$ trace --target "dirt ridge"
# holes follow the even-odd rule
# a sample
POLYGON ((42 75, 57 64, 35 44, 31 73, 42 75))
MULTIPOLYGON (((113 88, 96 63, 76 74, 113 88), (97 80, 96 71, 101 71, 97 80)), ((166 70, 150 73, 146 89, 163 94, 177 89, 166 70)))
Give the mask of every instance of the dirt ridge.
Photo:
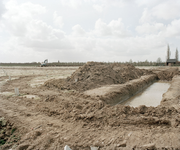
POLYGON ((53 80, 49 81, 44 84, 47 87, 55 87, 63 90, 63 89, 80 91, 80 92, 100 87, 105 85, 116 84, 122 84, 128 81, 139 78, 143 75, 153 74, 151 73, 153 72, 144 69, 140 69, 136 68, 132 65, 128 64, 119 64, 117 63, 109 64, 97 62, 89 62, 84 65, 78 69, 69 77, 64 80, 60 79, 61 80, 53 80))

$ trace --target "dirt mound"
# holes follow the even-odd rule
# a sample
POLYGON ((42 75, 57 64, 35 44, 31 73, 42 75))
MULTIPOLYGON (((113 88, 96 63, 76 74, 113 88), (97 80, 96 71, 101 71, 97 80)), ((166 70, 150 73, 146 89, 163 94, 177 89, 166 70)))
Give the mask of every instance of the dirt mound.
POLYGON ((116 105, 112 107, 103 103, 102 101, 95 101, 87 100, 83 99, 83 103, 81 99, 76 99, 75 101, 73 100, 58 102, 52 102, 56 104, 53 104, 50 102, 45 103, 37 106, 35 110, 42 112, 48 116, 58 116, 61 120, 70 122, 79 121, 83 121, 87 126, 87 124, 92 127, 99 127, 110 126, 112 127, 132 125, 139 126, 166 126, 170 127, 171 126, 176 127, 180 124, 180 120, 178 116, 178 114, 180 110, 178 110, 173 107, 165 107, 161 106, 155 107, 148 107, 144 105, 142 105, 138 107, 133 107, 120 105, 116 105), (47 106, 51 103, 54 107, 49 107, 47 106))
POLYGON ((61 79, 57 80, 52 80, 45 83, 46 88, 47 87, 56 87, 60 89, 66 89, 70 90, 71 89, 79 91, 84 91, 92 89, 103 86, 104 85, 118 84, 122 84, 130 80, 136 79, 141 77, 143 75, 151 74, 152 72, 142 69, 138 69, 133 66, 134 65, 126 64, 120 64, 116 63, 110 64, 95 62, 88 62, 88 63, 81 67, 77 70, 69 77, 64 80, 61 79))
POLYGON ((164 80, 171 81, 174 76, 179 74, 180 76, 180 73, 178 69, 179 68, 170 68, 172 69, 168 69, 163 71, 159 71, 157 74, 159 80, 164 80))

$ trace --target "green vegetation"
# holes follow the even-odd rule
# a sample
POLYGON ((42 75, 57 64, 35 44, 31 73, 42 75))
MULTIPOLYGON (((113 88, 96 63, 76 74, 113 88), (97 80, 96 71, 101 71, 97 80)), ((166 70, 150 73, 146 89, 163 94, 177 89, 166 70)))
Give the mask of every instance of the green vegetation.
POLYGON ((1 141, 0 139, 0 146, 5 144, 6 142, 6 141, 2 139, 1 141))
POLYGON ((13 134, 16 130, 16 128, 14 128, 11 130, 11 134, 13 134))
MULTIPOLYGON (((147 60, 143 61, 133 62, 131 58, 128 62, 102 62, 108 64, 114 63, 125 64, 131 64, 135 66, 164 66, 165 64, 165 62, 162 62, 160 57, 159 57, 156 62, 149 61, 147 60)), ((59 67, 64 66, 62 67, 75 66, 73 67, 78 66, 76 67, 82 66, 86 63, 84 62, 51 62, 53 63, 49 63, 45 66, 49 67, 47 66, 57 66, 59 67)), ((36 67, 40 67, 40 63, 38 63, 32 62, 34 63, 0 63, 0 66, 20 66, 29 67, 27 66, 36 67)), ((176 64, 175 66, 180 66, 180 64, 176 64)))

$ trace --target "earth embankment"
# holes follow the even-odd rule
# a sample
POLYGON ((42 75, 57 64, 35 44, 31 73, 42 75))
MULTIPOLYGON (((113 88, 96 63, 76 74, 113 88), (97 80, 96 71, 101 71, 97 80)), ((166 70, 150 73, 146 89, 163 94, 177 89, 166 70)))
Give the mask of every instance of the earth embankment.
POLYGON ((138 79, 135 79, 125 83, 126 84, 117 84, 109 85, 98 88, 91 90, 85 91, 84 94, 93 97, 98 97, 106 103, 112 105, 116 105, 114 104, 120 103, 126 100, 132 96, 143 90, 151 84, 157 80, 157 76, 154 74, 150 75, 142 76, 138 79))
POLYGON ((176 108, 180 108, 180 75, 175 75, 177 76, 174 76, 172 80, 171 85, 167 92, 163 94, 163 98, 161 102, 161 105, 164 106, 172 106, 176 108))
POLYGON ((45 83, 45 86, 50 88, 55 87, 64 90, 64 89, 69 90, 74 90, 82 92, 88 90, 100 87, 105 85, 118 84, 122 84, 135 79, 139 78, 144 75, 152 74, 152 72, 144 69, 138 69, 133 66, 134 65, 127 64, 129 65, 115 63, 111 64, 102 63, 94 62, 88 62, 88 63, 78 69, 69 77, 64 80, 52 80, 45 83))

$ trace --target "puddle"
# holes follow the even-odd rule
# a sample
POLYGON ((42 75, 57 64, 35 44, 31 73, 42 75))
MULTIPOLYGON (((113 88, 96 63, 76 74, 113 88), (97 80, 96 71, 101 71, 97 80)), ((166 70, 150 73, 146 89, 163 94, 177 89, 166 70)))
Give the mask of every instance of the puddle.
POLYGON ((0 92, 0 95, 9 96, 15 95, 15 93, 11 92, 0 92))
POLYGON ((36 100, 40 99, 38 96, 34 95, 25 95, 22 97, 30 99, 38 99, 36 100))
POLYGON ((143 91, 137 94, 126 101, 120 104, 124 105, 128 105, 133 107, 137 107, 141 105, 152 106, 156 107, 156 106, 160 105, 160 103, 162 99, 162 95, 166 92, 167 92, 168 88, 170 87, 170 83, 168 82, 163 82, 159 81, 154 83, 143 91))

